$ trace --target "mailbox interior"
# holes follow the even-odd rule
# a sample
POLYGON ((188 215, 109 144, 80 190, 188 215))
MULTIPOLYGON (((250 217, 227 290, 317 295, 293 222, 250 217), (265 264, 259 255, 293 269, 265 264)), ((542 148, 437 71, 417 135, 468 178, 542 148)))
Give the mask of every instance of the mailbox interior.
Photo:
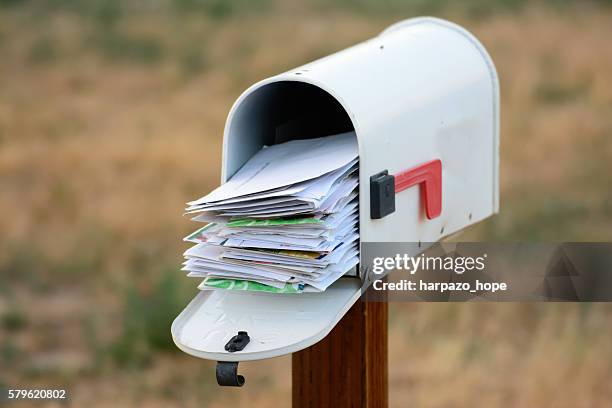
MULTIPOLYGON (((316 85, 300 81, 279 80, 267 83, 250 89, 237 101, 229 115, 225 131, 222 182, 226 181, 249 159, 264 146, 286 142, 291 140, 323 137, 355 130, 349 115, 336 98, 316 85)), ((349 276, 359 276, 358 265, 353 271, 347 271, 349 276)))
POLYGON ((265 145, 271 145, 297 139, 304 139, 321 137, 355 130, 353 124, 343 106, 330 94, 317 86, 305 82, 284 80, 264 84, 248 91, 237 101, 230 113, 225 130, 224 151, 224 167, 223 182, 227 181, 246 161, 265 145))
MULTIPOLYGON (((291 294, 277 294, 222 291, 201 291, 172 324, 172 332, 175 343, 184 351, 197 357, 222 361, 239 361, 264 359, 298 351, 317 342, 326 336, 359 297, 361 293, 361 283, 356 268, 346 274, 354 276, 340 279, 323 293, 291 294), (241 330, 247 331, 252 340, 243 351, 231 353, 224 350, 224 346, 231 337, 241 330)), ((352 122, 346 111, 334 97, 315 85, 297 81, 279 81, 269 83, 245 93, 232 108, 225 129, 222 182, 226 181, 251 157, 264 146, 285 142, 294 139, 322 137, 354 130, 352 122)))

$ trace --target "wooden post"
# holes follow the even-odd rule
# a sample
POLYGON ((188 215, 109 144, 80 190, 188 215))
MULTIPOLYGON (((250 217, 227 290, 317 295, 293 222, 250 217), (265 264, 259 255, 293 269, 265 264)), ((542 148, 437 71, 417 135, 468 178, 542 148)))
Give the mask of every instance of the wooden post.
POLYGON ((312 407, 326 407, 339 408, 348 407, 371 408, 388 407, 388 304, 384 302, 365 302, 359 299, 327 337, 310 347, 292 355, 292 400, 293 408, 312 407))

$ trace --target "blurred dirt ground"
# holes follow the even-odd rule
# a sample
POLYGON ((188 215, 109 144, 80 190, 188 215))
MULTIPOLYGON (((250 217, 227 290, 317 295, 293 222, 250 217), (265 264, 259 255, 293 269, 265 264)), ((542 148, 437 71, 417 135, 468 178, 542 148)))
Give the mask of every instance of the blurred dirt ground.
MULTIPOLYGON (((188 0, 154 2, 83 0, 32 1, 0 0, 0 383, 0 387, 66 388, 74 407, 149 406, 288 406, 290 402, 290 357, 240 365, 249 383, 241 390, 217 388, 212 364, 177 352, 169 337, 169 322, 195 293, 195 284, 178 271, 184 246, 180 239, 195 227, 180 215, 184 202, 204 194, 218 183, 222 132, 226 113, 241 91, 255 81, 371 37, 399 19, 429 12, 461 23, 483 40, 498 68, 502 91, 502 213, 464 234, 464 239, 579 241, 610 240, 612 228, 612 10, 605 2, 469 0, 464 7, 452 2, 389 1, 383 6, 372 0, 336 2, 188 0)), ((390 398, 395 407, 606 407, 612 398, 612 306, 605 304, 459 304, 393 303, 390 320, 390 398)))

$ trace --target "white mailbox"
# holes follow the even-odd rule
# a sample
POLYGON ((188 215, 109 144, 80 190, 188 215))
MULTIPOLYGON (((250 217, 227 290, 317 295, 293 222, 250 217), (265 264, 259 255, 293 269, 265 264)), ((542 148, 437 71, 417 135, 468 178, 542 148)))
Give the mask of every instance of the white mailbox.
MULTIPOLYGON (((224 133, 222 182, 226 181, 263 146, 283 142, 293 138, 318 137, 354 130, 359 145, 359 229, 361 242, 434 242, 498 212, 499 203, 499 90, 497 74, 492 61, 484 48, 474 36, 455 24, 435 18, 417 18, 396 23, 374 38, 324 58, 254 84, 237 99, 229 114, 224 133)), ((206 359, 229 362, 263 359, 294 352, 312 345, 326 336, 361 294, 361 279, 345 276, 322 293, 276 294, 223 291, 202 291, 173 322, 172 333, 177 346, 187 353, 206 359), (228 352, 223 347, 239 331, 247 331, 251 341, 242 351, 228 352)))

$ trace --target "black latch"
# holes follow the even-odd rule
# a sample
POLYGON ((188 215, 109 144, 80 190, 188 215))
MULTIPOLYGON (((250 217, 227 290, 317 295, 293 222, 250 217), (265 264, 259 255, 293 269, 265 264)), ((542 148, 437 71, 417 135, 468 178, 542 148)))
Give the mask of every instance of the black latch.
POLYGON ((226 351, 231 352, 239 351, 243 350, 246 345, 250 342, 250 338, 246 331, 239 331, 237 335, 233 336, 224 347, 226 351))
MULTIPOLYGON (((245 378, 242 376, 237 374, 238 362, 228 362, 218 361, 216 368, 216 375, 217 381, 220 386, 232 386, 241 387, 245 382, 245 378)), ((224 347, 226 351, 231 353, 243 350, 250 341, 247 331, 239 331, 237 335, 233 336, 224 347)))
POLYGON ((223 386, 232 386, 239 387, 243 386, 245 382, 245 378, 241 375, 237 375, 238 362, 228 362, 218 361, 216 367, 216 376, 218 385, 223 386))
POLYGON ((385 170, 370 177, 370 199, 371 219, 379 219, 395 211, 395 180, 394 176, 388 174, 388 170, 385 170))

